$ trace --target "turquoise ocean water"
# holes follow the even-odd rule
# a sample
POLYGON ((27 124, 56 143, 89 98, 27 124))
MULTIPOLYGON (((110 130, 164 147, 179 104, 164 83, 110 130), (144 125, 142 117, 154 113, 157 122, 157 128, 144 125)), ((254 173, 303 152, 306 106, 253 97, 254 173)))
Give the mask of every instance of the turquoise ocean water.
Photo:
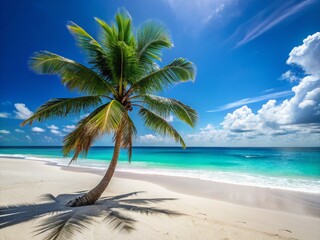
MULTIPOLYGON (((180 148, 172 147, 135 147, 133 150, 132 162, 130 165, 127 160, 126 151, 121 152, 117 171, 149 174, 155 174, 196 178, 207 180, 237 184, 282 189, 312 193, 320 193, 320 148, 199 148, 188 148, 184 150, 180 148)), ((67 165, 70 158, 62 158, 61 147, 0 147, 0 157, 6 157, 30 159, 43 160, 55 162, 61 165, 67 165)), ((80 159, 73 165, 80 167, 100 168, 102 169, 106 168, 112 155, 113 147, 92 147, 86 159, 80 159)))

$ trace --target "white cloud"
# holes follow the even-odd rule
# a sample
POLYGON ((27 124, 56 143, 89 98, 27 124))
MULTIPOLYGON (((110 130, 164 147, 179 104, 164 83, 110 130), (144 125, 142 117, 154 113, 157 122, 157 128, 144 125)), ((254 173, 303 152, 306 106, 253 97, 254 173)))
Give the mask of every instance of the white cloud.
POLYGON ((0 134, 10 134, 10 131, 6 130, 0 130, 0 134))
POLYGON ((225 116, 224 120, 220 125, 222 129, 216 129, 210 124, 205 128, 200 129, 198 133, 187 135, 191 142, 201 141, 212 143, 225 143, 230 145, 232 140, 234 145, 238 144, 242 145, 259 146, 265 145, 274 146, 318 146, 320 137, 320 53, 320 32, 306 38, 301 46, 294 48, 289 55, 288 64, 294 64, 300 66, 308 75, 301 79, 292 89, 294 96, 279 103, 273 98, 266 103, 255 113, 247 106, 243 106, 230 113, 225 116))
POLYGON ((164 119, 168 122, 173 122, 174 120, 174 116, 170 114, 167 118, 164 119))
POLYGON ((139 136, 139 138, 140 142, 145 143, 153 143, 162 142, 163 140, 163 138, 159 136, 156 136, 152 134, 146 134, 142 136, 139 136))
POLYGON ((207 124, 207 126, 203 128, 200 128, 200 131, 196 133, 192 134, 188 134, 187 137, 188 141, 196 145, 206 145, 211 143, 218 142, 222 145, 226 145, 225 142, 226 138, 227 139, 228 132, 221 129, 217 129, 211 124, 207 124))
POLYGON ((31 137, 28 135, 24 136, 30 141, 32 141, 31 137))
POLYGON ((43 129, 39 127, 33 127, 32 130, 34 132, 45 132, 45 129, 43 129))
POLYGON ((16 107, 16 111, 14 111, 15 115, 15 118, 19 119, 23 119, 23 120, 28 118, 34 113, 28 109, 25 104, 21 103, 16 103, 17 104, 14 104, 15 109, 16 107))
POLYGON ((219 107, 217 109, 211 110, 206 111, 208 112, 217 112, 222 111, 240 106, 242 106, 251 103, 259 102, 273 98, 273 99, 278 98, 285 97, 293 94, 292 91, 281 91, 283 92, 278 92, 264 95, 256 97, 251 98, 247 98, 243 99, 230 103, 224 105, 219 107))
POLYGON ((246 106, 243 106, 232 113, 228 113, 225 118, 223 122, 221 124, 225 130, 226 129, 227 129, 233 132, 247 132, 252 131, 257 128, 260 123, 259 119, 258 118, 255 114, 253 114, 252 110, 246 106))
POLYGON ((20 133, 24 133, 26 131, 19 129, 15 129, 15 132, 20 133))
POLYGON ((10 114, 11 113, 4 112, 0 112, 0 118, 9 118, 10 114))
POLYGON ((235 32, 229 39, 237 38, 244 34, 240 40, 237 43, 235 47, 239 47, 255 39, 266 32, 287 19, 291 16, 301 11, 315 1, 313 0, 305 0, 301 2, 293 2, 292 4, 285 1, 283 1, 282 6, 274 5, 270 5, 269 8, 264 9, 248 21, 239 26, 239 28, 235 32))
POLYGON ((299 80, 299 76, 298 78, 292 71, 288 70, 287 72, 283 73, 280 79, 281 80, 289 80, 290 82, 294 82, 299 80))
POLYGON ((68 133, 69 132, 70 132, 75 129, 76 126, 74 125, 65 125, 63 129, 63 131, 68 133))
POLYGON ((56 135, 63 136, 63 135, 60 131, 55 129, 51 129, 50 131, 51 133, 56 135))
POLYGON ((306 74, 315 75, 319 77, 320 73, 320 39, 320 32, 318 32, 314 34, 309 36, 305 39, 303 40, 303 44, 294 48, 293 49, 290 53, 287 62, 287 64, 295 64, 299 66, 304 70, 306 74))
MULTIPOLYGON (((291 52, 287 61, 288 64, 294 64, 299 66, 309 75, 301 79, 299 83, 291 89, 294 94, 292 98, 286 100, 281 103, 277 104, 276 100, 270 100, 254 115, 257 120, 269 125, 272 124, 276 125, 285 124, 320 124, 320 48, 320 33, 316 33, 311 36, 309 36, 304 40, 302 45, 294 48, 291 52)), ((228 118, 224 120, 228 122, 228 118)), ((238 122, 238 118, 234 120, 238 122)), ((237 109, 233 114, 238 111, 237 109)))
POLYGON ((54 125, 51 125, 46 127, 52 130, 58 130, 60 128, 54 125))

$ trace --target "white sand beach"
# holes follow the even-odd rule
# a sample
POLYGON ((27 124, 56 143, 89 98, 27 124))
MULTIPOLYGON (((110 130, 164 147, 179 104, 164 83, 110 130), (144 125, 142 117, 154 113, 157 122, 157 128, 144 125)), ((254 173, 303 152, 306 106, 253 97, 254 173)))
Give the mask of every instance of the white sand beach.
MULTIPOLYGON (((176 211, 185 215, 179 216, 152 215, 124 212, 136 219, 135 230, 130 233, 113 230, 105 221, 98 221, 76 235, 73 239, 146 239, 206 239, 233 240, 250 239, 320 239, 320 224, 319 195, 251 187, 203 181, 194 179, 152 175, 133 174, 117 172, 103 196, 115 196, 137 191, 144 191, 137 196, 131 198, 177 198, 175 200, 156 203, 149 205, 176 211)), ((62 194, 71 194, 79 191, 88 190, 95 186, 101 179, 102 171, 67 167, 54 166, 45 162, 20 159, 0 158, 0 206, 5 206, 19 204, 38 204, 42 202, 41 195, 50 193, 55 196, 62 194)), ((43 235, 34 236, 35 227, 44 219, 38 219, 13 225, 0 230, 0 239, 7 240, 43 239, 43 235)))

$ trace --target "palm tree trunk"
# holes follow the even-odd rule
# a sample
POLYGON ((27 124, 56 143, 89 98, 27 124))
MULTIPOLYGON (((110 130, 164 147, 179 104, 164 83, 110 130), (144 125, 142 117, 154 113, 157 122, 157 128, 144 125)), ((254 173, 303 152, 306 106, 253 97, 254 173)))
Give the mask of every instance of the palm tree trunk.
POLYGON ((114 173, 117 163, 121 147, 121 145, 122 131, 118 131, 116 134, 114 150, 112 159, 107 170, 107 171, 102 179, 98 185, 94 188, 85 194, 72 200, 67 203, 67 206, 72 207, 77 207, 87 205, 91 205, 95 203, 98 200, 109 184, 112 177, 114 173))

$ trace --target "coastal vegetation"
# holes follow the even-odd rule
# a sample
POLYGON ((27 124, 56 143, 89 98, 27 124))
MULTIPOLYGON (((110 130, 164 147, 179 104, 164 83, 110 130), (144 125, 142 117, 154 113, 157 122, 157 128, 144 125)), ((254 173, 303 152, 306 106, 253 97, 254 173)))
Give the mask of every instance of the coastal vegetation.
POLYGON ((165 26, 157 21, 147 21, 143 23, 135 30, 129 13, 122 8, 115 16, 115 22, 109 24, 100 19, 95 18, 101 30, 97 41, 89 33, 73 22, 68 23, 67 27, 76 40, 78 46, 88 56, 88 67, 75 61, 47 51, 41 51, 34 54, 30 61, 30 66, 37 74, 45 74, 58 75, 63 83, 69 90, 79 92, 81 96, 73 98, 63 98, 51 99, 39 107, 33 115, 22 123, 22 125, 31 124, 37 121, 41 122, 55 118, 91 111, 89 115, 79 121, 75 129, 64 137, 63 146, 63 152, 64 156, 72 155, 70 163, 77 160, 80 154, 85 156, 94 142, 106 134, 113 134, 114 150, 112 159, 104 176, 98 185, 88 192, 68 202, 67 206, 74 207, 94 204, 100 197, 107 187, 116 169, 120 148, 126 148, 128 152, 128 159, 131 160, 133 141, 137 131, 131 116, 137 109, 137 114, 141 117, 146 127, 160 134, 170 136, 184 148, 186 144, 176 129, 168 122, 168 118, 172 114, 193 128, 198 117, 195 110, 178 100, 155 95, 161 92, 168 87, 179 83, 195 79, 196 69, 193 63, 184 58, 178 58, 163 67, 159 67, 163 49, 172 47, 173 43, 165 26))

